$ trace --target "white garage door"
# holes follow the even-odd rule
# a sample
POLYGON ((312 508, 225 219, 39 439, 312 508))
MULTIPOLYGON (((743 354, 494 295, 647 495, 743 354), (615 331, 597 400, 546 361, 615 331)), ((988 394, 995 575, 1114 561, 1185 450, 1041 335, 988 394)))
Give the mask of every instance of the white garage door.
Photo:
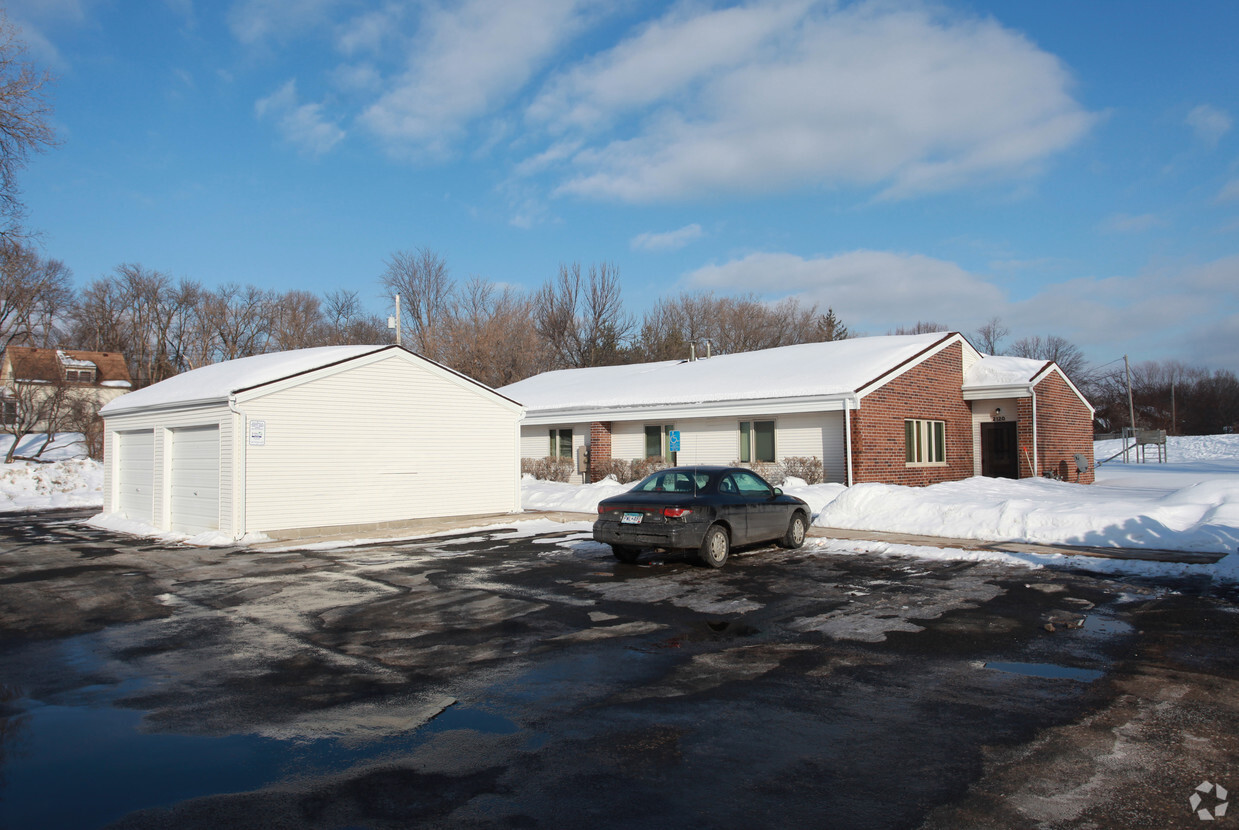
POLYGON ((152 430, 119 432, 118 493, 118 511, 127 518, 147 524, 153 524, 153 495, 154 439, 152 430))
POLYGON ((219 469, 220 447, 218 426, 186 428, 172 430, 171 453, 171 473, 170 528, 175 531, 194 534, 219 529, 219 469))

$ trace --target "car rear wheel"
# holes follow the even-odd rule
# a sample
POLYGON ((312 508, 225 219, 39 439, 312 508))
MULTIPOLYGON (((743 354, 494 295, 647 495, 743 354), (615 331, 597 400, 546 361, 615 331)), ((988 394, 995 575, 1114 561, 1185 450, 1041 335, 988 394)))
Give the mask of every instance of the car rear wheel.
POLYGON ((707 531, 699 548, 698 557, 701 562, 710 567, 719 568, 723 566, 727 560, 730 548, 730 540, 726 530, 720 525, 712 525, 707 531))
POLYGON ((790 549, 800 548, 804 543, 807 530, 807 521, 804 515, 800 511, 793 514, 786 532, 780 543, 782 547, 790 549))
POLYGON ((615 558, 621 562, 630 564, 636 562, 639 552, 638 548, 622 545, 611 545, 612 553, 615 558))

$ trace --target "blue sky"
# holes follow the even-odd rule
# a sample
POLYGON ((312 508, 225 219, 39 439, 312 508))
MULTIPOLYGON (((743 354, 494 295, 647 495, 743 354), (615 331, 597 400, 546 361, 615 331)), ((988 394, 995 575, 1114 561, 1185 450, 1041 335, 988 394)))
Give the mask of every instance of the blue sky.
POLYGON ((5 7, 37 60, 55 73, 55 122, 63 144, 34 160, 22 178, 30 226, 41 232, 45 254, 67 262, 81 285, 128 262, 214 285, 233 282, 281 290, 355 288, 386 315, 377 280, 391 252, 427 246, 445 257, 455 274, 536 289, 564 262, 612 262, 620 268, 626 305, 638 313, 662 295, 704 288, 829 305, 855 331, 878 334, 925 319, 968 333, 998 315, 1018 337, 1060 335, 1079 345, 1095 365, 1130 355, 1239 371, 1239 4, 1231 2, 776 2, 741 4, 529 0, 403 3, 338 0, 10 0, 5 7))

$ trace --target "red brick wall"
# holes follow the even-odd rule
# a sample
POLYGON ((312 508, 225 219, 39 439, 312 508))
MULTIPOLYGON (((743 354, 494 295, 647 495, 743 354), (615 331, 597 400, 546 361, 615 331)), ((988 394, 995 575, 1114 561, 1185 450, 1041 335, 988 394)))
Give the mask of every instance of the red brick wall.
MULTIPOLYGON (((1053 372, 1035 387, 1037 408, 1037 437, 1036 446, 1040 473, 1055 472, 1062 480, 1087 484, 1094 482, 1092 427, 1092 415, 1084 404, 1057 372, 1053 372), (1082 453, 1090 462, 1089 469, 1083 473, 1077 473, 1074 453, 1082 453)), ((1028 464, 1033 452, 1032 398, 1019 400, 1019 419, 1018 432, 1021 478, 1034 475, 1028 464)))
POLYGON ((956 343, 862 399, 859 410, 852 413, 853 474, 855 482, 880 482, 918 486, 970 477, 974 472, 971 405, 962 398, 962 344, 956 343), (946 466, 910 467, 905 462, 905 420, 909 418, 940 420, 946 422, 946 466))
POLYGON ((612 422, 593 422, 590 426, 590 437, 589 441, 590 451, 589 462, 590 466, 589 477, 590 482, 601 480, 606 474, 606 468, 611 459, 612 422))

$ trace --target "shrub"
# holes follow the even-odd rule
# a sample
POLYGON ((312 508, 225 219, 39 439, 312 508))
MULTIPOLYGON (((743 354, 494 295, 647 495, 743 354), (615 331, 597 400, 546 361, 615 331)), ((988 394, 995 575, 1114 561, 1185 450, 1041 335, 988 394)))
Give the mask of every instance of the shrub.
POLYGON ((575 470, 571 459, 554 456, 548 456, 541 458, 522 458, 521 465, 522 473, 531 475, 541 480, 567 483, 575 470))
POLYGON ((603 477, 609 476, 614 476, 619 483, 629 483, 638 479, 634 472, 634 462, 623 459, 612 458, 600 465, 599 471, 603 477))
POLYGON ((823 483, 825 477, 823 463, 818 457, 788 457, 783 459, 780 465, 783 477, 795 477, 803 480, 810 485, 823 483))
POLYGON ((729 466, 748 469, 756 473, 772 485, 777 486, 782 484, 785 476, 780 464, 769 462, 742 462, 737 460, 732 462, 729 466))
POLYGON ((664 469, 670 466, 664 457, 660 456, 652 456, 644 459, 638 459, 631 462, 631 473, 632 477, 630 480, 634 481, 642 479, 654 472, 664 469))

